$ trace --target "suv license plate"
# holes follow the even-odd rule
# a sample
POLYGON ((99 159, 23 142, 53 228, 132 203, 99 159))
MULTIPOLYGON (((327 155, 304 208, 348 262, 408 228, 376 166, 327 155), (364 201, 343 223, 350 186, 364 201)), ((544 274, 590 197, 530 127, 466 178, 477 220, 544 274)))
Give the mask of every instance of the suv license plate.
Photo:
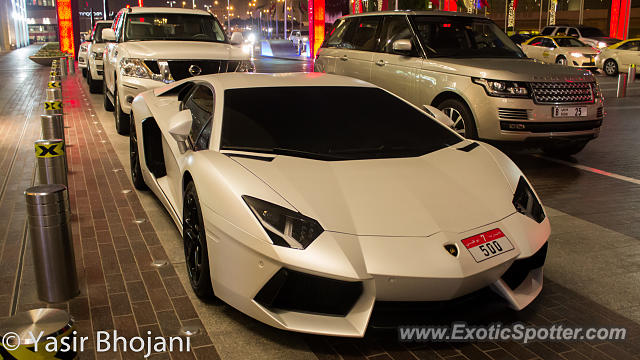
POLYGON ((503 232, 497 228, 462 240, 463 244, 472 255, 476 262, 480 262, 514 249, 514 247, 503 232))
POLYGON ((587 107, 557 107, 552 108, 552 117, 587 117, 587 107))

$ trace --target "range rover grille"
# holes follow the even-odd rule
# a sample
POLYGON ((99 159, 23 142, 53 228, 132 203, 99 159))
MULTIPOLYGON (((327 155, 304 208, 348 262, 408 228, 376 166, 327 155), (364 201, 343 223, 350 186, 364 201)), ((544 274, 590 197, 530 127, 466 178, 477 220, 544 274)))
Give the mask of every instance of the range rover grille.
POLYGON ((535 102, 541 104, 575 103, 594 103, 594 95, 593 88, 595 87, 595 83, 582 82, 570 82, 537 82, 531 83, 532 90, 535 102))
POLYGON ((501 108, 498 109, 498 114, 500 119, 509 120, 528 120, 528 114, 526 109, 501 108))

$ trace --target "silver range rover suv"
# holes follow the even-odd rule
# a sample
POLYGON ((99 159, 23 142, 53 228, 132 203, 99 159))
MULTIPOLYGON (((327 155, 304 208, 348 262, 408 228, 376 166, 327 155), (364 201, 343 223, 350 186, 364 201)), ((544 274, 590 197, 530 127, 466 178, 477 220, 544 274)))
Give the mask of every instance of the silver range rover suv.
MULTIPOLYGON (((477 138, 492 142, 526 143, 527 147, 538 147, 550 153, 568 155, 581 151, 588 142, 598 136, 603 117, 603 100, 595 77, 588 71, 558 65, 544 64, 528 58, 491 20, 481 16, 447 12, 394 11, 390 12, 377 12, 348 16, 339 19, 319 51, 314 66, 315 71, 350 76, 376 84, 420 107, 427 105, 435 106, 451 117, 454 129, 468 138, 477 138)), ((354 99, 355 104, 366 107, 366 99, 354 99)))

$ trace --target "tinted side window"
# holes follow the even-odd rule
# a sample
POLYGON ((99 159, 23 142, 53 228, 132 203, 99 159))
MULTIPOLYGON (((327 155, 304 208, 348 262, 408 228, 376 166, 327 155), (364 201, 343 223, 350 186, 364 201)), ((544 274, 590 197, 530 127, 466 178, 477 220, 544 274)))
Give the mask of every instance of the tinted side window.
POLYGON ((541 43, 543 47, 555 48, 556 46, 552 40, 548 38, 543 38, 541 43))
POLYGON ((541 35, 547 36, 552 34, 554 29, 553 27, 546 27, 542 30, 541 35))
POLYGON ((385 53, 393 53, 393 44, 396 40, 407 39, 411 40, 412 44, 412 51, 410 56, 418 57, 417 45, 407 22, 405 16, 384 16, 382 24, 377 51, 385 53))
POLYGON ((195 151, 208 148, 212 124, 214 98, 213 97, 213 93, 210 88, 200 85, 195 88, 184 104, 184 108, 191 110, 193 121, 190 134, 190 139, 195 151))
POLYGON ((542 46, 542 40, 545 38, 537 37, 533 39, 527 44, 534 46, 542 46))
POLYGON ((351 43, 354 49, 365 51, 374 51, 377 44, 377 32, 381 17, 379 16, 363 16, 358 18, 358 23, 349 31, 352 32, 351 43))
POLYGON ((559 27, 557 30, 555 35, 566 35, 567 29, 566 27, 559 27))
POLYGON ((572 36, 579 36, 579 33, 578 33, 577 29, 574 28, 570 28, 567 35, 572 36))
POLYGON ((626 43, 619 46, 618 48, 619 50, 623 50, 638 51, 638 46, 640 43, 640 42, 634 41, 630 41, 626 43))
POLYGON ((340 19, 338 25, 337 23, 324 45, 326 47, 341 47, 342 42, 344 37, 347 32, 348 26, 349 28, 350 19, 340 19))

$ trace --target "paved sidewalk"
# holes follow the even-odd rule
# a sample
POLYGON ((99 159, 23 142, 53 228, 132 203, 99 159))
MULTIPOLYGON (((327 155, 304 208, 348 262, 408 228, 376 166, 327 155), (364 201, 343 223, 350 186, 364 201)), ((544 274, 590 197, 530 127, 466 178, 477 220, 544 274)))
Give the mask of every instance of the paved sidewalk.
MULTIPOLYGON (((11 291, 3 292, 0 303, 1 317, 28 309, 51 306, 67 310, 74 317, 80 335, 92 338, 96 331, 114 329, 127 338, 138 336, 146 337, 149 330, 153 336, 177 336, 181 326, 194 325, 201 329, 200 334, 191 338, 192 352, 153 355, 152 359, 217 359, 218 355, 172 265, 157 268, 152 265, 153 260, 167 260, 167 255, 156 234, 121 163, 112 148, 81 85, 81 74, 63 81, 63 92, 69 163, 69 190, 72 213, 72 229, 81 294, 67 302, 59 304, 46 304, 38 300, 28 236, 24 236, 25 222, 24 190, 32 181, 34 173, 33 141, 39 137, 39 119, 48 69, 35 71, 19 86, 14 87, 14 98, 9 97, 2 113, 1 133, 5 135, 3 150, 15 140, 21 126, 27 129, 18 143, 16 160, 10 164, 7 159, 11 151, 2 151, 6 158, 0 164, 3 170, 9 169, 9 177, 0 208, 2 221, 0 228, 10 230, 0 243, 3 247, 0 284, 13 284, 14 279, 18 280, 17 292, 11 291), (19 256, 21 247, 25 249, 23 257, 19 256)), ((127 353, 99 353, 88 351, 81 354, 83 359, 99 359, 142 358, 141 354, 127 353)))

